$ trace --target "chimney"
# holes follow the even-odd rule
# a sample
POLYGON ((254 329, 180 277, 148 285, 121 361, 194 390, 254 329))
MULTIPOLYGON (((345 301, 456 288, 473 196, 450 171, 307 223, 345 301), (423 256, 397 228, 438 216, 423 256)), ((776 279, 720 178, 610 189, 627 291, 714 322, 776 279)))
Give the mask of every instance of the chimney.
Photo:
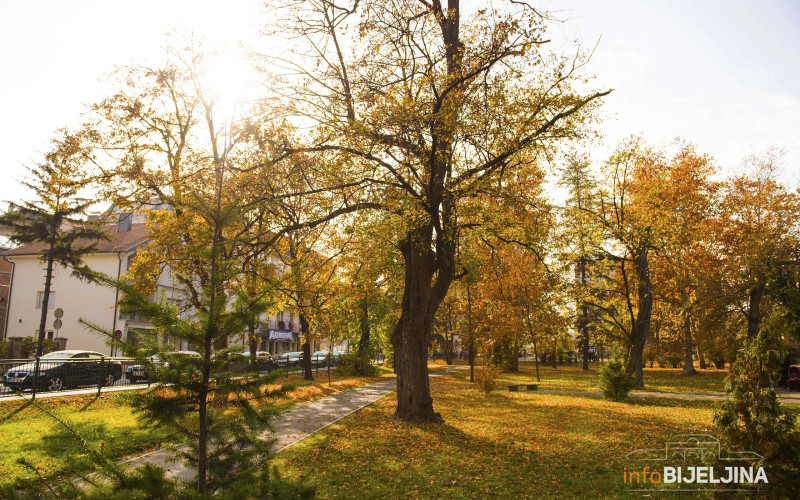
POLYGON ((131 230, 132 218, 132 213, 122 213, 119 215, 118 232, 119 233, 129 232, 131 230))

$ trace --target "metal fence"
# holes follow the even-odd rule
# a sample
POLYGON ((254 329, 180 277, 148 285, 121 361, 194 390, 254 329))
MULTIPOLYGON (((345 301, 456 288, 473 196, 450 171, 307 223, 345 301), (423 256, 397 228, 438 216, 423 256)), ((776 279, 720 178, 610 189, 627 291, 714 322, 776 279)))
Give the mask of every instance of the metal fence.
POLYGON ((134 360, 125 358, 106 358, 94 357, 82 359, 72 359, 43 357, 34 359, 0 360, 0 398, 23 393, 34 396, 38 393, 97 388, 117 386, 131 384, 130 380, 126 379, 126 369, 138 363, 134 360))
MULTIPOLYGON (((33 397, 38 393, 83 390, 96 388, 98 393, 105 387, 139 386, 148 385, 153 381, 152 375, 147 373, 147 367, 132 358, 120 358, 94 357, 82 359, 71 359, 42 357, 34 359, 0 360, 0 398, 23 394, 33 397)), ((287 374, 302 369, 303 358, 263 357, 259 356, 256 361, 259 373, 268 373, 276 369, 286 369, 287 374)), ((339 354, 313 356, 311 361, 312 369, 316 371, 338 365, 339 354)), ((244 374, 252 372, 252 368, 247 361, 229 362, 228 370, 244 374)), ((384 356, 377 356, 372 360, 377 364, 382 364, 384 356)))

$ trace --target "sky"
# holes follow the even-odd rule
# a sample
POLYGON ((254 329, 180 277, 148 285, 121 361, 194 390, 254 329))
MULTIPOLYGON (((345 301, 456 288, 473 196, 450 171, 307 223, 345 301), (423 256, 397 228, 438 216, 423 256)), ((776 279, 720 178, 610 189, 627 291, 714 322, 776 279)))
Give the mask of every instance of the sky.
MULTIPOLYGON (((714 158, 723 172, 735 172, 744 157, 775 145, 785 151, 782 179, 793 186, 800 182, 800 87, 800 1, 691 0, 602 0, 540 0, 540 5, 564 21, 552 27, 553 46, 566 48, 576 39, 586 48, 596 47, 587 71, 595 75, 595 88, 614 89, 602 108, 604 141, 593 148, 593 157, 601 162, 625 136, 640 135, 650 144, 665 144, 679 136, 714 158)), ((224 2, 201 0, 140 0, 132 3, 119 0, 39 0, 27 2, 0 0, 0 141, 4 179, 0 184, 0 200, 13 201, 27 196, 16 180, 25 176, 24 166, 36 165, 58 128, 78 125, 84 105, 100 99, 108 92, 104 84, 113 67, 159 60, 168 35, 175 30, 192 31, 213 40, 248 43, 259 39, 260 29, 270 22, 270 15, 258 0, 229 0, 224 2)), ((478 5, 478 0, 462 0, 462 4, 478 5)))

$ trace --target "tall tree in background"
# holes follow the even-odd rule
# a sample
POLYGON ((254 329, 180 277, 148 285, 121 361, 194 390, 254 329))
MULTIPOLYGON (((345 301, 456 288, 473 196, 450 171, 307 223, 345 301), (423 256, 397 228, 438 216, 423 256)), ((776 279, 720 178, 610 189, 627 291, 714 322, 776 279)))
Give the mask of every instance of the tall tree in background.
POLYGON ((429 387, 427 356, 435 314, 457 273, 456 251, 461 225, 459 214, 461 202, 491 188, 502 193, 503 179, 531 165, 538 154, 559 141, 580 136, 595 104, 609 92, 582 93, 571 88, 578 80, 581 62, 571 58, 549 58, 539 50, 545 39, 546 15, 518 2, 509 14, 486 8, 464 20, 459 0, 435 1, 359 2, 316 0, 293 8, 295 34, 306 37, 308 51, 282 63, 309 76, 297 90, 295 102, 319 125, 315 144, 287 149, 287 154, 336 152, 336 180, 345 174, 348 186, 359 186, 373 207, 391 214, 406 268, 401 315, 392 336, 398 382, 396 418, 417 422, 439 422, 442 418, 434 411, 429 387))
POLYGON ((599 247, 600 236, 597 226, 593 223, 591 213, 597 209, 594 198, 595 182, 589 169, 591 164, 586 160, 571 156, 561 173, 560 185, 567 189, 569 195, 565 203, 561 230, 568 236, 564 240, 567 245, 563 259, 574 264, 573 271, 574 279, 572 288, 577 316, 575 323, 579 334, 583 370, 589 370, 590 344, 590 331, 593 327, 591 310, 588 301, 590 274, 589 266, 602 251, 599 247))
POLYGON ((628 359, 626 371, 636 376, 635 387, 643 387, 643 353, 650 327, 653 305, 650 272, 650 255, 659 237, 660 228, 654 207, 659 206, 658 192, 664 162, 661 156, 635 139, 621 145, 603 166, 604 180, 599 186, 596 207, 583 209, 592 216, 602 233, 604 250, 603 262, 596 265, 605 269, 605 276, 598 283, 602 285, 596 300, 592 301, 592 306, 598 311, 608 331, 619 338, 627 349, 628 359))
POLYGON ((777 181, 776 174, 780 159, 780 151, 771 150, 759 155, 753 155, 745 160, 745 172, 733 178, 724 186, 720 212, 720 223, 722 250, 726 258, 726 276, 731 280, 730 289, 735 295, 733 302, 747 319, 747 338, 753 339, 757 338, 761 322, 761 305, 774 266, 785 266, 791 263, 794 248, 798 239, 798 219, 800 212, 798 196, 777 181))
POLYGON ((704 271, 711 261, 712 246, 714 242, 711 221, 715 214, 718 185, 711 178, 715 171, 710 158, 696 152, 692 146, 678 143, 680 150, 671 158, 667 159, 664 171, 659 174, 660 186, 652 186, 653 195, 662 202, 653 207, 653 215, 662 227, 659 256, 654 261, 654 270, 658 278, 654 281, 658 289, 658 295, 666 307, 674 309, 679 317, 675 323, 679 324, 684 348, 683 373, 689 375, 696 373, 693 356, 694 348, 692 325, 696 322, 695 312, 701 305, 697 291, 707 277, 704 271))
POLYGON ((83 262, 83 257, 95 251, 96 244, 99 240, 108 238, 98 221, 87 220, 87 210, 96 201, 79 197, 79 191, 87 183, 85 165, 90 162, 90 149, 81 136, 62 131, 60 136, 52 141, 50 151, 44 155, 44 162, 29 170, 32 179, 21 182, 33 192, 34 199, 20 204, 10 204, 8 211, 0 217, 0 223, 11 229, 11 239, 20 244, 41 244, 44 248, 39 252, 40 260, 45 265, 44 288, 38 306, 41 310, 35 357, 42 356, 42 345, 45 337, 47 317, 54 269, 55 264, 71 270, 74 276, 84 279, 90 279, 91 275, 83 262))

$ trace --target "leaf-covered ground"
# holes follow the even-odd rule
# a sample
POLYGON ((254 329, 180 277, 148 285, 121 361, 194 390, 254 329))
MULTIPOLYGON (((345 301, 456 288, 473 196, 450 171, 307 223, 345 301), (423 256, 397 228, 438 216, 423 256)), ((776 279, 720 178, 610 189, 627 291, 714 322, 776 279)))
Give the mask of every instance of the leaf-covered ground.
POLYGON ((440 377, 431 381, 435 408, 445 419, 445 424, 409 425, 392 420, 394 395, 389 396, 280 453, 276 462, 283 474, 295 478, 303 478, 316 485, 322 498, 598 498, 625 496, 628 488, 621 480, 626 454, 634 449, 659 447, 671 434, 712 432, 713 403, 695 401, 638 399, 631 403, 615 403, 592 397, 497 391, 486 397, 462 377, 440 377))
MULTIPOLYGON (((689 376, 683 375, 680 368, 676 369, 668 368, 644 368, 644 390, 654 392, 685 393, 698 393, 725 392, 725 378, 728 374, 728 370, 709 369, 699 370, 697 375, 689 376)), ((597 384, 599 363, 590 363, 590 371, 583 371, 580 365, 560 365, 553 369, 551 365, 545 366, 540 364, 539 369, 541 380, 538 384, 541 389, 572 391, 600 391, 597 384)), ((503 373, 500 377, 501 384, 520 384, 537 383, 535 369, 533 362, 520 362, 520 373, 503 373)))

